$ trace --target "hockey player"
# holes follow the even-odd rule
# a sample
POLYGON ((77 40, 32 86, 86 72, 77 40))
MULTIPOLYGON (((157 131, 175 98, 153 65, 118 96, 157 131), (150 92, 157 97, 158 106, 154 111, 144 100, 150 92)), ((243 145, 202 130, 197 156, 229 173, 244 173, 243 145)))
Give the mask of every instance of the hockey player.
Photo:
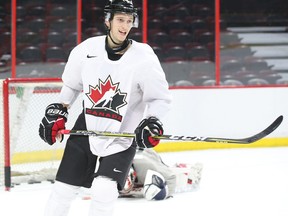
POLYGON ((149 200, 162 200, 168 198, 172 196, 176 193, 194 191, 198 189, 200 183, 202 171, 202 164, 200 163, 191 164, 183 163, 177 163, 171 166, 166 165, 162 160, 159 154, 153 149, 141 149, 143 150, 138 150, 132 164, 129 175, 128 175, 124 189, 120 191, 121 197, 144 197, 149 200))
POLYGON ((129 33, 132 27, 137 27, 139 22, 137 12, 131 0, 110 0, 104 10, 107 35, 89 38, 75 47, 71 52, 62 76, 63 84, 58 102, 49 105, 45 111, 45 116, 42 120, 39 127, 39 136, 50 145, 55 144, 58 131, 65 128, 65 123, 68 117, 68 110, 80 92, 83 98, 83 111, 79 116, 72 129, 79 130, 94 130, 120 132, 135 132, 135 139, 123 139, 117 138, 105 139, 89 136, 70 136, 67 141, 63 157, 56 176, 56 180, 50 195, 45 212, 45 216, 63 216, 68 214, 71 201, 76 197, 80 187, 91 188, 92 198, 88 216, 111 216, 119 194, 118 191, 123 189, 128 174, 137 148, 152 148, 158 144, 159 140, 153 138, 153 135, 162 135, 163 131, 161 120, 170 108, 171 98, 165 76, 158 59, 150 46, 129 39, 129 33))

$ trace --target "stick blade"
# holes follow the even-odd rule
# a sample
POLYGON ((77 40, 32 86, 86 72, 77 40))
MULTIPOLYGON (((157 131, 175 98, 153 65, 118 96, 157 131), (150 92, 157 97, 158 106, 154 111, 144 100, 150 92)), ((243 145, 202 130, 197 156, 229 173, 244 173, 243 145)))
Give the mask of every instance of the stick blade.
POLYGON ((254 135, 246 138, 238 139, 220 138, 208 138, 203 141, 209 142, 224 143, 230 144, 228 143, 235 144, 250 144, 255 142, 265 137, 270 134, 277 129, 282 122, 283 121, 283 117, 281 114, 276 120, 265 129, 257 134, 254 135))
POLYGON ((247 139, 248 144, 249 143, 252 143, 257 141, 265 137, 270 134, 274 131, 279 127, 283 120, 283 116, 281 114, 275 121, 264 130, 261 132, 247 139))

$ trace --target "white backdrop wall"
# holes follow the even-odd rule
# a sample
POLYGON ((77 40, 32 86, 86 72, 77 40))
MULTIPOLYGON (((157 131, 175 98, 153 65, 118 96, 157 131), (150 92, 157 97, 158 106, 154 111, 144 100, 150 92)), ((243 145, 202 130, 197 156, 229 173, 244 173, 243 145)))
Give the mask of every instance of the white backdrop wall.
POLYGON ((171 90, 173 97, 173 101, 172 108, 168 116, 164 119, 165 133, 168 134, 196 136, 211 136, 235 138, 239 138, 249 136, 261 131, 276 119, 280 115, 284 115, 284 120, 277 130, 272 133, 269 137, 288 137, 288 87, 268 88, 227 88, 205 89, 177 89, 171 90))

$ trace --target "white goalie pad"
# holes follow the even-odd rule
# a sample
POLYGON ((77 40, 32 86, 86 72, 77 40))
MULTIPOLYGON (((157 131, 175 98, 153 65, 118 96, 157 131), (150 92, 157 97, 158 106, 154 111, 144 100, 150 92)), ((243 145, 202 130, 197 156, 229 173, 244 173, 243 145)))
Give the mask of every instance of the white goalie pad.
MULTIPOLYGON (((168 193, 167 197, 172 197, 175 193, 190 192, 198 190, 199 188, 203 166, 201 163, 190 164, 186 163, 177 163, 171 166, 164 164, 159 154, 158 154, 152 149, 145 149, 145 150, 137 152, 133 162, 133 168, 136 170, 129 173, 124 190, 120 191, 120 197, 139 198, 145 196, 144 187, 145 181, 147 182, 149 178, 151 179, 151 171, 153 170, 159 176, 161 175, 168 187, 167 193, 168 193), (130 176, 132 172, 134 175, 130 176), (148 169, 150 171, 148 174, 148 169)), ((157 186, 151 186, 151 192, 153 188, 157 193, 157 186)))
POLYGON ((200 183, 201 179, 203 166, 201 163, 191 164, 181 163, 175 164, 175 167, 171 168, 176 175, 176 184, 175 193, 193 191, 199 188, 200 183))

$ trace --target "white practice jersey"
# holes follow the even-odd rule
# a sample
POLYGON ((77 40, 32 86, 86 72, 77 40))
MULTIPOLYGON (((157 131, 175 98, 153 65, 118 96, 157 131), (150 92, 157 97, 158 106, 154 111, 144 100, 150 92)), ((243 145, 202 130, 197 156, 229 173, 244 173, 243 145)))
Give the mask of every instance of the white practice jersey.
MULTIPOLYGON (((83 92, 84 108, 87 130, 107 131, 118 132, 133 132, 143 118, 149 116, 156 116, 161 120, 168 111, 171 103, 171 97, 163 70, 157 57, 149 45, 133 41, 130 47, 120 59, 116 61, 110 60, 105 49, 105 36, 98 36, 86 40, 77 46, 72 50, 65 68, 62 78, 64 85, 76 91, 70 91, 70 94, 77 92, 83 92)), ((106 139, 90 136, 89 138, 91 150, 95 155, 102 156, 110 155, 127 149, 132 143, 132 139, 106 139)), ((73 98, 73 95, 64 95, 63 98, 73 98)), ((61 94, 67 94, 67 91, 62 91, 61 94)))

